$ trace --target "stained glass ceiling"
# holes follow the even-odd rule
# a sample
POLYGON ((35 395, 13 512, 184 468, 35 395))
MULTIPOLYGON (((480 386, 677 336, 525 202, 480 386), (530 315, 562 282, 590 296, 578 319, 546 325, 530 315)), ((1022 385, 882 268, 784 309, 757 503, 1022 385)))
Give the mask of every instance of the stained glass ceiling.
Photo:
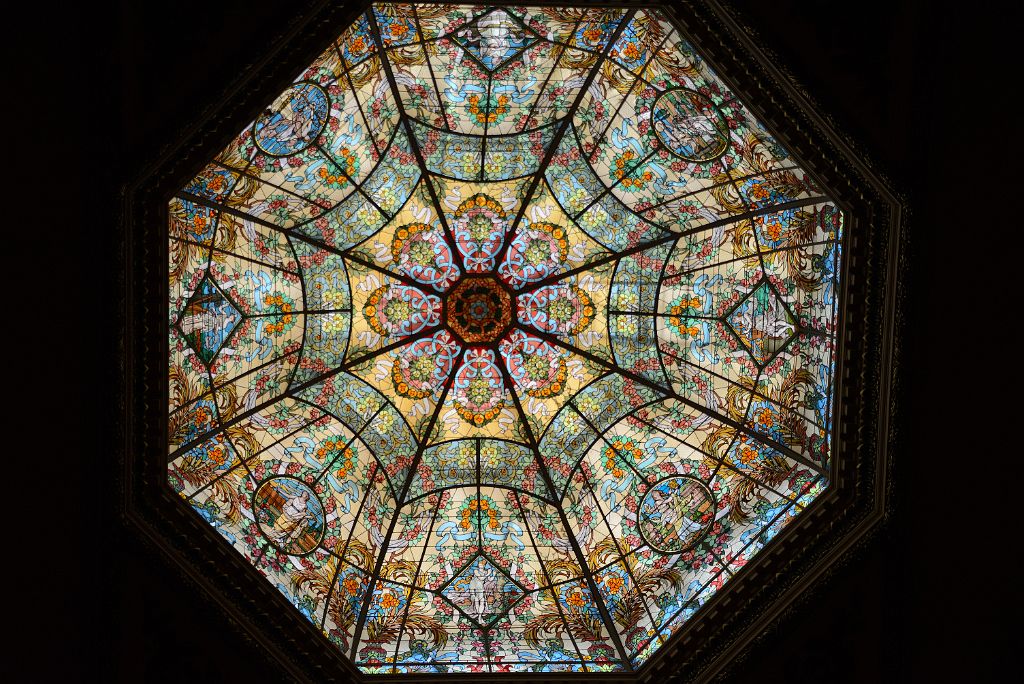
POLYGON ((169 202, 169 484, 363 672, 630 671, 641 665, 829 485, 837 280, 842 214, 658 10, 375 4, 169 202))

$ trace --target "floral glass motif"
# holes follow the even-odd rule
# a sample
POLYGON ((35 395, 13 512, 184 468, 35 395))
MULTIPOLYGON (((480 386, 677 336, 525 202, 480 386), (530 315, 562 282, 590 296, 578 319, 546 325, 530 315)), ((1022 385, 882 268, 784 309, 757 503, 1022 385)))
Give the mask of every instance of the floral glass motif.
POLYGON ((700 618, 700 608, 829 486, 842 214, 659 10, 630 7, 504 7, 391 3, 372 5, 169 202, 169 485, 344 655, 365 673, 574 672, 634 671, 685 625, 700 618))

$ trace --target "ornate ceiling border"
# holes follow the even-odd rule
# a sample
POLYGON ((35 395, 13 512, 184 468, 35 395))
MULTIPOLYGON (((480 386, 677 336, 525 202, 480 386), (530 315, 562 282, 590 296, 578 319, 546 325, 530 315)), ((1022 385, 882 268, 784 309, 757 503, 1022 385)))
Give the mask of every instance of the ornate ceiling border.
MULTIPOLYGON (((839 204, 846 216, 839 338, 842 346, 836 372, 833 485, 702 608, 647 664, 634 674, 514 674, 517 682, 576 682, 598 678, 607 682, 704 681, 728 672, 758 638, 771 631, 798 600, 824 581, 889 516, 891 497, 891 453, 896 437, 895 424, 903 293, 900 277, 905 270, 906 205, 857 145, 837 130, 812 99, 759 43, 732 10, 717 1, 673 0, 666 2, 597 2, 588 4, 663 8, 725 81, 839 204)), ((462 675, 363 675, 269 583, 175 495, 166 482, 166 244, 167 200, 271 98, 370 3, 320 1, 285 27, 264 58, 252 64, 121 192, 120 299, 119 493, 121 517, 193 586, 221 608, 235 626, 289 677, 299 681, 438 682, 465 679, 462 675)), ((474 675, 474 681, 507 680, 509 675, 474 675)), ((565 4, 540 0, 530 5, 565 4)))

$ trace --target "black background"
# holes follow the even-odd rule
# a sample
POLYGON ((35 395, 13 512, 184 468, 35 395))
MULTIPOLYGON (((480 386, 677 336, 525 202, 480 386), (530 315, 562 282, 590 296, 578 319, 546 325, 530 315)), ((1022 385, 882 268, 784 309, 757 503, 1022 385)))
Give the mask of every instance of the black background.
MULTIPOLYGON (((911 266, 909 273, 894 514, 889 524, 758 643, 730 672, 730 682, 998 681, 1021 638, 1003 626, 1019 600, 1012 553, 1021 544, 1013 504, 1019 495, 1019 430, 1009 410, 1018 399, 1020 338, 1012 329, 1021 309, 1012 287, 1021 189, 1010 169, 1021 120, 1011 101, 1015 91, 998 27, 1009 19, 987 16, 966 3, 734 0, 749 24, 846 133, 853 137, 910 202, 911 266)), ((15 146, 7 159, 15 190, 5 183, 5 228, 16 240, 6 249, 5 327, 18 350, 8 358, 7 388, 15 401, 6 468, 29 475, 6 488, 26 497, 30 507, 6 518, 5 564, 20 574, 6 586, 23 611, 4 610, 18 637, 0 668, 26 666, 34 681, 277 681, 283 675, 213 607, 116 520, 113 504, 117 491, 114 468, 116 190, 199 115, 249 62, 263 55, 287 18, 310 2, 178 1, 171 3, 80 4, 70 9, 38 6, 39 18, 6 23, 5 72, 14 79, 5 102, 18 121, 4 127, 15 146), (34 329, 19 321, 26 308, 42 312, 34 329)))

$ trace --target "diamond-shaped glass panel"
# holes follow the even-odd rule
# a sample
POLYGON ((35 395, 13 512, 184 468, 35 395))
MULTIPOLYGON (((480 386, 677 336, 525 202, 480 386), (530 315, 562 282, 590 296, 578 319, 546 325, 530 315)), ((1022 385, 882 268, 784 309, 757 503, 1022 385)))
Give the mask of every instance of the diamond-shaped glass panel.
POLYGON ((241 320, 243 316, 210 278, 205 277, 186 305, 177 324, 181 333, 205 364, 211 363, 241 320))
POLYGON ((452 37, 490 71, 494 71, 501 67, 535 42, 534 34, 523 26, 518 20, 502 9, 497 9, 486 14, 458 30, 452 37))
POLYGON ((512 606, 522 594, 522 590, 494 565, 482 556, 478 556, 451 581, 441 593, 462 611, 481 625, 486 626, 512 606))
POLYGON ((795 322, 792 316, 774 290, 767 281, 761 281, 734 309, 726 318, 730 328, 753 358, 760 365, 764 365, 788 342, 795 332, 795 322))

